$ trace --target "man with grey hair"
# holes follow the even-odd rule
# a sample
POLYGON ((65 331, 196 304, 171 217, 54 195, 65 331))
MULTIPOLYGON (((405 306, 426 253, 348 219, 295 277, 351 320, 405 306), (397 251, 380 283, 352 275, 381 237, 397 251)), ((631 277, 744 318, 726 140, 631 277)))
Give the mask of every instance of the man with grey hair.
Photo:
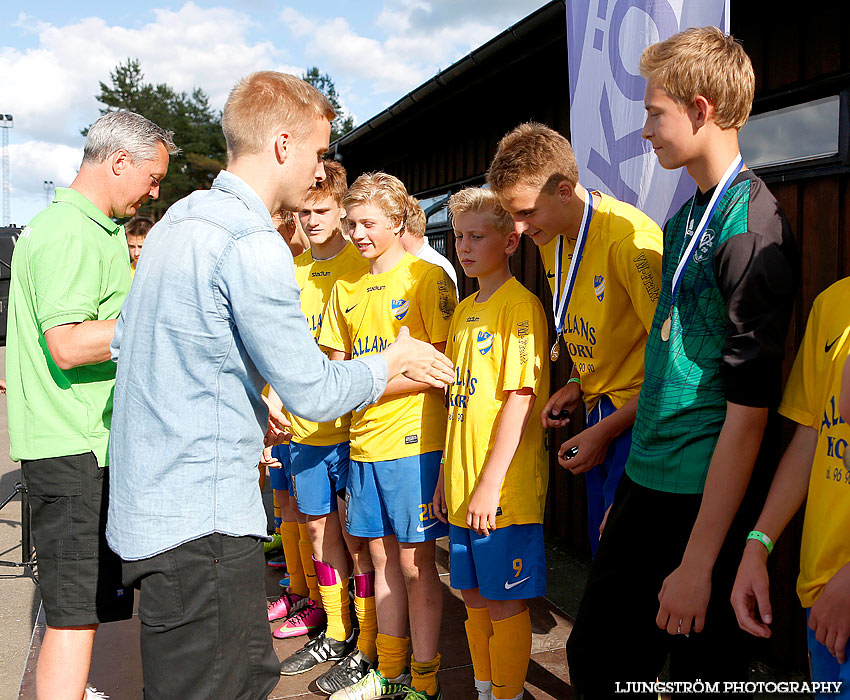
POLYGON ((30 222, 21 235, 13 254, 7 340, 8 420, 12 460, 19 460, 32 507, 32 534, 38 557, 40 586, 47 623, 36 674, 38 700, 71 700, 102 696, 86 686, 97 623, 130 618, 134 596, 122 586, 120 559, 108 549, 105 538, 108 488, 108 445, 115 372, 109 349, 120 307, 130 288, 131 278, 124 228, 112 220, 133 216, 146 200, 156 198, 171 156, 177 152, 171 134, 134 112, 113 112, 99 118, 89 130, 80 169, 70 188, 58 188, 53 203, 30 222))

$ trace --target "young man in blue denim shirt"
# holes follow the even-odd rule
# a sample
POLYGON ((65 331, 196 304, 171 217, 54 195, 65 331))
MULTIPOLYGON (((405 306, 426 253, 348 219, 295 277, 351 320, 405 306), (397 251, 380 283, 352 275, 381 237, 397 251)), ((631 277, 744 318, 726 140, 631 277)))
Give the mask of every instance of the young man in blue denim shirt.
POLYGON ((291 253, 273 226, 270 211, 300 209, 312 185, 324 177, 321 155, 327 150, 333 109, 321 93, 293 76, 263 71, 244 78, 233 90, 224 109, 222 123, 228 147, 228 165, 209 190, 196 192, 173 206, 146 239, 146 265, 139 269, 115 330, 112 351, 119 363, 115 388, 108 542, 124 561, 124 582, 141 587, 139 610, 145 694, 147 698, 266 698, 278 682, 278 663, 272 647, 266 615, 261 538, 266 538, 266 517, 256 482, 256 458, 262 449, 267 416, 260 393, 267 381, 291 411, 313 421, 328 421, 380 398, 388 378, 400 373, 440 387, 452 379, 451 363, 429 345, 412 340, 405 330, 383 354, 342 363, 329 361, 316 346, 301 312, 291 253))

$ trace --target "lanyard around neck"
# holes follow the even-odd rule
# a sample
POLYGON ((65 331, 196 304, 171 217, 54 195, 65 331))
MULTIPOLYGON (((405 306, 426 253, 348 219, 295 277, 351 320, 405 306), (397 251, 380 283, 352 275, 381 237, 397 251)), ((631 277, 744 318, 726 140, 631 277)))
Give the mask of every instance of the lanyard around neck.
MULTIPOLYGON (((696 230, 693 235, 690 242, 680 260, 673 277, 672 288, 671 307, 674 305, 679 292, 684 273, 694 256, 702 240, 714 213, 721 199, 743 167, 742 155, 738 153, 733 161, 727 169, 716 187, 696 230)), ((694 201, 698 195, 694 194, 694 201)))
POLYGON ((555 270, 556 282, 553 297, 553 311, 557 335, 562 334, 567 310, 574 286, 575 278, 581 259, 590 225, 595 209, 595 202, 591 192, 587 191, 582 220, 563 290, 561 285, 562 269, 563 236, 559 235, 556 242, 555 263, 555 270))

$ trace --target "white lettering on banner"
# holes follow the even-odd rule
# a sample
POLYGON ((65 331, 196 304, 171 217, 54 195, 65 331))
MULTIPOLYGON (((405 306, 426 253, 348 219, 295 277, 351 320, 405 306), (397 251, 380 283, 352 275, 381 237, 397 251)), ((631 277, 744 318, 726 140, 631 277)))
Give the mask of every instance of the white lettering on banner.
POLYGON ((739 693, 772 695, 777 694, 839 694, 844 682, 812 681, 704 681, 698 678, 693 681, 639 681, 615 682, 615 693, 622 694, 640 693, 645 694, 696 694, 739 693))
POLYGON ((662 225, 694 192, 696 185, 684 170, 666 172, 658 163, 649 145, 640 135, 645 118, 644 103, 645 82, 639 71, 639 58, 644 48, 685 28, 713 25, 728 33, 730 0, 706 0, 696 3, 679 0, 567 0, 568 57, 571 104, 571 141, 577 158, 580 180, 585 188, 599 190, 636 206, 662 225))

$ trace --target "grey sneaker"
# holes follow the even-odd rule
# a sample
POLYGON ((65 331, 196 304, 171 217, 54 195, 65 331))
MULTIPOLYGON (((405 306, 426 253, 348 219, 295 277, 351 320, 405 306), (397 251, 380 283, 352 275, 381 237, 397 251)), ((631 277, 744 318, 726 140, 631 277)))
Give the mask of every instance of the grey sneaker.
POLYGON ((319 664, 329 661, 339 661, 345 658, 346 653, 350 647, 350 641, 340 641, 327 637, 324 631, 315 638, 309 641, 300 649, 280 663, 280 675, 296 675, 310 670, 319 664))
POLYGON ((358 682, 335 692, 330 696, 330 700, 374 700, 378 698, 409 693, 410 689, 411 677, 409 672, 405 671, 396 678, 387 679, 380 672, 373 668, 358 682))
POLYGON ((366 676, 373 666, 373 662, 356 647, 343 659, 316 680, 317 686, 323 691, 330 694, 353 685, 366 676))

